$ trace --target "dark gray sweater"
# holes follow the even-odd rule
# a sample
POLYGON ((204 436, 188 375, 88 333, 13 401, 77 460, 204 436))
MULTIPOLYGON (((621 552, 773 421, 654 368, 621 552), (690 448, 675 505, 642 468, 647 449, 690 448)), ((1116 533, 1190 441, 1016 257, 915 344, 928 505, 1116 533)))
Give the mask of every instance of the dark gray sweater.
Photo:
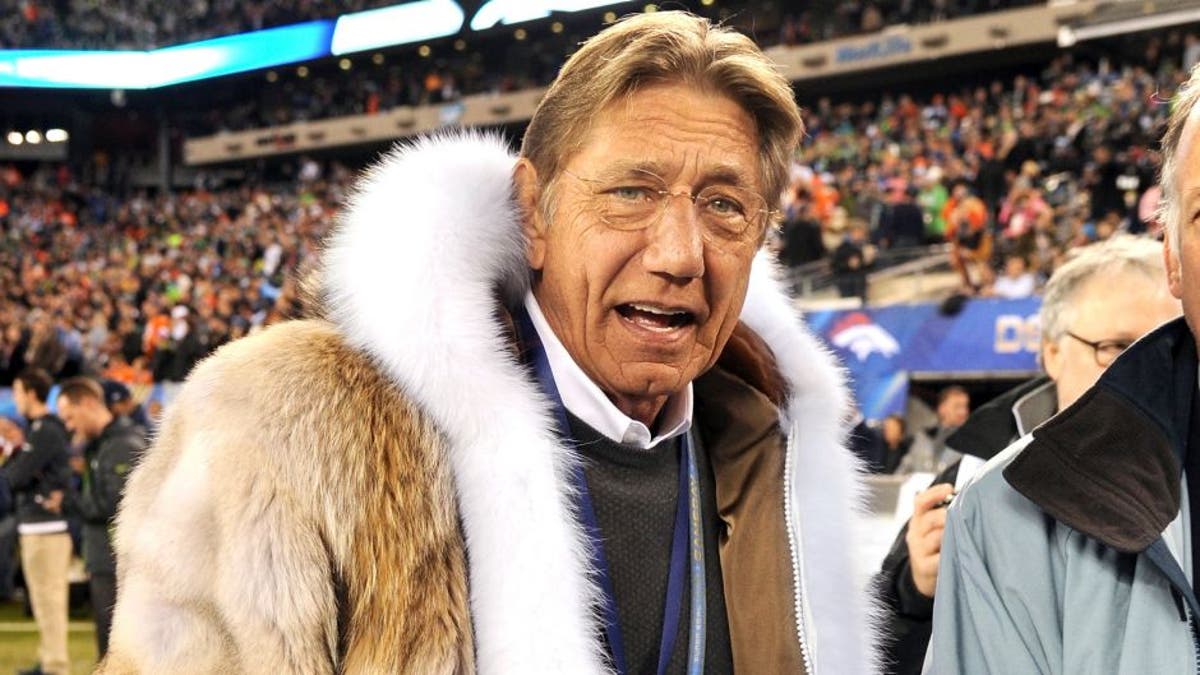
MULTIPOLYGON (((570 431, 586 463, 584 471, 604 542, 604 550, 614 590, 627 665, 631 675, 656 673, 663 624, 667 583, 679 484, 680 436, 645 450, 624 446, 608 439, 569 413, 570 431)), ((716 513, 712 471, 702 446, 697 440, 695 450, 699 467, 705 550, 707 608, 705 672, 710 673, 732 673, 732 659, 717 542, 722 525, 716 513)), ((690 609, 690 584, 686 582, 681 615, 668 673, 685 673, 688 643, 687 634, 690 609)))

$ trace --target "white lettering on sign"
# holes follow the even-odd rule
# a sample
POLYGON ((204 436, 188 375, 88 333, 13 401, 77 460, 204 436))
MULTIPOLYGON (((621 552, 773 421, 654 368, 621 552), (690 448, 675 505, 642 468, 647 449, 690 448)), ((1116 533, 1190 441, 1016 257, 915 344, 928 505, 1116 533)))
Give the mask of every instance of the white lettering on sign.
POLYGON ((995 328, 994 351, 998 354, 1014 354, 1022 352, 1039 353, 1041 341, 1040 319, 1036 314, 1031 316, 1009 315, 1001 315, 996 318, 995 328))

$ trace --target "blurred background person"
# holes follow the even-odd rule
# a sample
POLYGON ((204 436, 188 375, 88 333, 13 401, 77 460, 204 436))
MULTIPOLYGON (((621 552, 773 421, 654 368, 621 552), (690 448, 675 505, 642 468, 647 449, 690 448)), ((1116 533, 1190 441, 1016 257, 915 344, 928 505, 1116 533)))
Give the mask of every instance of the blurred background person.
POLYGON ((48 398, 53 383, 46 372, 38 369, 26 369, 14 381, 14 393, 17 409, 30 427, 25 441, 0 468, 0 480, 6 483, 15 503, 23 577, 39 633, 38 664, 20 672, 28 675, 69 673, 70 667, 67 645, 68 597, 68 571, 73 550, 67 522, 60 510, 47 508, 47 502, 57 502, 70 484, 70 469, 68 465, 69 435, 63 422, 48 410, 48 398))
POLYGON ((1025 256, 1016 252, 1005 255, 1005 264, 1003 272, 996 280, 987 295, 1008 299, 1018 299, 1030 297, 1035 293, 1037 282, 1035 275, 1029 270, 1025 256))
POLYGON ((881 435, 884 447, 884 472, 890 474, 896 472, 902 460, 906 455, 911 447, 913 440, 907 433, 907 423, 902 415, 892 414, 885 418, 881 426, 881 435))
POLYGON ((61 385, 57 403, 60 414, 72 432, 85 441, 82 491, 67 491, 65 499, 54 505, 79 516, 83 521, 83 552, 89 579, 90 597, 95 617, 97 649, 101 660, 107 652, 112 612, 116 595, 116 563, 110 535, 126 480, 145 444, 144 430, 127 417, 116 416, 106 407, 104 392, 100 384, 91 378, 81 377, 68 380, 61 385))
POLYGON ((951 262, 963 281, 962 292, 972 296, 981 289, 990 286, 994 276, 992 269, 993 236, 989 228, 988 209, 981 199, 972 194, 969 184, 965 180, 956 183, 949 199, 944 205, 942 215, 946 223, 945 236, 951 247, 951 262))
POLYGON ((1144 334, 1181 314, 1180 302, 1168 294, 1161 242, 1124 235, 1080 249, 1049 281, 1040 312, 1042 335, 1041 361, 1047 374, 1015 388, 972 413, 961 428, 947 438, 945 444, 965 456, 935 477, 931 487, 917 496, 912 517, 897 537, 878 577, 884 604, 891 610, 889 655, 893 673, 920 673, 929 641, 942 538, 946 514, 945 501, 990 458, 1083 395, 1122 352, 1144 334))
POLYGON ((965 422, 970 412, 970 395, 962 386, 953 385, 943 389, 938 393, 936 409, 937 424, 918 432, 914 437, 909 450, 900 463, 897 472, 902 473, 924 472, 929 473, 938 473, 959 459, 961 454, 946 446, 946 439, 965 422))
POLYGON ((875 259, 876 251, 874 246, 869 243, 867 226, 861 221, 852 220, 843 241, 832 253, 831 266, 841 298, 858 297, 864 305, 867 301, 868 283, 867 274, 875 259))

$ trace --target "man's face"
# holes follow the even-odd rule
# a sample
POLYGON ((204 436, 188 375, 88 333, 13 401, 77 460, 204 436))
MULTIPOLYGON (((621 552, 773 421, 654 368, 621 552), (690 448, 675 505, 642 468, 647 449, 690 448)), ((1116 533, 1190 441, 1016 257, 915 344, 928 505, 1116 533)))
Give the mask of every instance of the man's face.
POLYGON ((27 407, 28 403, 24 386, 20 380, 13 381, 13 399, 18 413, 24 417, 28 418, 28 411, 27 407))
POLYGON ((962 393, 955 393, 950 395, 936 408, 940 426, 947 428, 959 427, 965 422, 969 415, 969 396, 962 393))
POLYGON ((1012 256, 1006 260, 1006 273, 1008 277, 1015 278, 1024 274, 1026 266, 1023 258, 1019 256, 1012 256))
MULTIPOLYGON (((1115 275, 1102 275, 1095 277, 1076 290, 1066 316, 1068 331, 1090 342, 1114 341, 1129 344, 1164 322, 1178 316, 1180 312, 1179 302, 1170 296, 1159 281, 1137 272, 1122 272, 1115 275)), ((1059 410, 1064 409, 1076 400, 1095 383, 1106 368, 1098 363, 1095 350, 1074 337, 1065 334, 1060 339, 1043 344, 1043 361, 1047 374, 1056 382, 1059 410)))
POLYGON ((898 444, 903 438, 904 428, 899 420, 889 417, 884 420, 883 425, 883 436, 885 441, 890 444, 898 444))
POLYGON ((99 430, 95 428, 95 418, 93 407, 99 403, 82 397, 79 402, 73 402, 66 396, 60 395, 57 400, 58 414, 65 424, 70 430, 87 438, 92 438, 97 435, 99 430))
POLYGON ((541 273, 533 291, 551 327, 579 366, 627 415, 651 422, 666 397, 679 391, 713 364, 736 324, 746 292, 751 261, 762 238, 762 217, 741 241, 719 241, 708 235, 693 203, 678 196, 668 197, 662 215, 641 230, 621 231, 602 221, 597 210, 597 189, 621 185, 642 186, 649 173, 675 195, 695 194, 706 188, 736 186, 761 195, 755 121, 733 101, 680 85, 662 85, 643 89, 606 107, 598 114, 580 150, 566 159, 565 171, 557 177, 550 223, 535 206, 540 187, 531 165, 523 161, 515 175, 526 217, 528 263, 541 273))
POLYGON ((1177 154, 1176 193, 1179 197, 1178 221, 1175 225, 1178 229, 1179 243, 1177 252, 1172 249, 1173 242, 1169 241, 1164 253, 1168 270, 1170 291, 1174 297, 1182 300, 1183 310, 1192 333, 1200 345, 1200 163, 1200 144, 1197 137, 1197 130, 1200 126, 1200 106, 1193 111, 1185 126, 1177 154))

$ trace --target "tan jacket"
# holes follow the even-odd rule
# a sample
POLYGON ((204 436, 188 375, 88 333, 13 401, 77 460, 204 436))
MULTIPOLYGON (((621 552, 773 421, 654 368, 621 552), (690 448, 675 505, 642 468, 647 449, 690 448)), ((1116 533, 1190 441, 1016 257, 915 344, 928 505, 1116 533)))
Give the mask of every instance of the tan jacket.
MULTIPOLYGON (((386 159, 355 198, 324 256, 321 287, 327 318, 285 324, 229 345, 198 367, 169 411, 158 440, 130 480, 117 534, 119 594, 106 673, 380 673, 384 672, 599 673, 605 670, 584 546, 565 478, 574 458, 556 439, 545 402, 515 360, 494 298, 519 299, 526 278, 519 229, 509 201, 512 159, 495 140, 469 137, 423 141, 386 159)), ((845 399, 839 371, 795 317, 762 261, 757 262, 740 327, 716 367, 696 382, 696 423, 713 463, 719 512, 726 525, 720 552, 734 658, 738 672, 867 673, 874 663, 866 603, 851 544, 858 489, 854 460, 841 446, 845 399)))

